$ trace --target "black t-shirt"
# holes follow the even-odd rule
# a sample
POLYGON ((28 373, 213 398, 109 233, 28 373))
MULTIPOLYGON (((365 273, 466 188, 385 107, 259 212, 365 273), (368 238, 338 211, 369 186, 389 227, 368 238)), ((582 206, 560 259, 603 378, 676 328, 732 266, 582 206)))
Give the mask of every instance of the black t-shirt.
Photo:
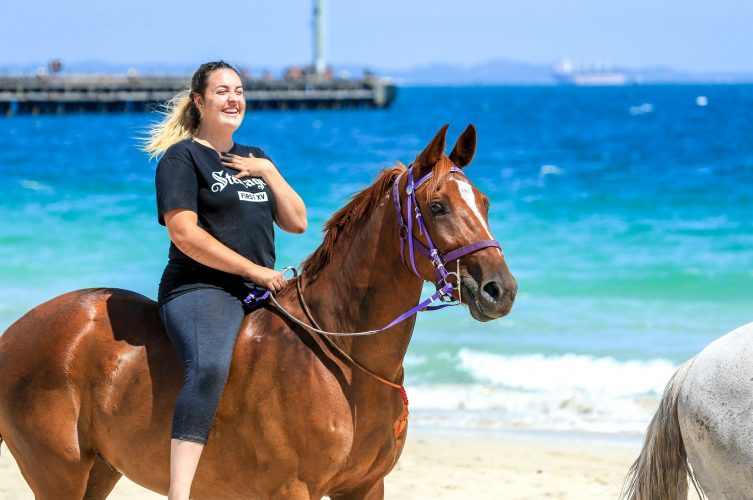
MULTIPOLYGON (((259 265, 270 268, 274 267, 275 259, 273 222, 276 211, 276 205, 273 193, 261 178, 246 177, 236 180, 237 171, 224 166, 215 150, 191 139, 187 139, 168 148, 159 162, 156 174, 156 183, 158 218, 160 224, 164 225, 164 213, 182 207, 198 214, 198 225, 228 247, 259 265)), ((158 299, 161 304, 187 291, 199 288, 222 288, 239 297, 247 293, 249 280, 243 277, 223 272, 200 264, 183 253, 171 242, 169 250, 169 261, 165 269, 159 286, 158 299)), ((228 153, 246 157, 251 153, 254 157, 270 159, 260 148, 235 144, 228 153)))

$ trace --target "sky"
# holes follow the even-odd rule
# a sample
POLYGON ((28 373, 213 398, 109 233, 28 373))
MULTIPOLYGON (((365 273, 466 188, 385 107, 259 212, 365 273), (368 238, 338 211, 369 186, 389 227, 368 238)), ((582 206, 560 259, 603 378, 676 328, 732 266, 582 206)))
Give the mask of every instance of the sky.
MULTIPOLYGON (((326 58, 330 64, 392 69, 401 69, 433 63, 449 63, 469 66, 498 59, 547 64, 565 57, 581 63, 608 63, 619 67, 660 66, 695 72, 753 72, 753 0, 378 0, 326 0, 328 45, 326 58)), ((184 63, 191 65, 220 57, 243 66, 276 68, 311 62, 311 0, 266 1, 152 0, 40 0, 30 1, 6 0, 0 20, 0 66, 43 63, 57 57, 66 62, 97 61, 134 64, 184 63)))

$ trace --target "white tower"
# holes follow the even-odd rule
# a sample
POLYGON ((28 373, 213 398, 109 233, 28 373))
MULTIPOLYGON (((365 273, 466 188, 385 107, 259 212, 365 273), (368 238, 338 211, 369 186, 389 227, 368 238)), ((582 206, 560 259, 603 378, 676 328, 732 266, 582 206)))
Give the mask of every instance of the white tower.
POLYGON ((325 74, 326 66, 325 56, 326 48, 326 36, 325 32, 326 28, 326 0, 314 0, 313 15, 313 62, 316 74, 321 75, 325 74))

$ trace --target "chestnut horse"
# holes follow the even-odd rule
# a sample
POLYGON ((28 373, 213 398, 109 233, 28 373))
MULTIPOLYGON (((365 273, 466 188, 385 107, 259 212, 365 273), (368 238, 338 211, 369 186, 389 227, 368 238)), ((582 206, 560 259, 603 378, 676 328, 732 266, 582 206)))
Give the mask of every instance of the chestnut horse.
MULTIPOLYGON (((403 360, 415 325, 415 316, 372 336, 326 338, 293 322, 269 303, 247 315, 236 340, 229 377, 192 488, 192 498, 313 499, 328 495, 333 499, 381 499, 384 495, 383 479, 398 462, 408 431, 400 422, 405 409, 402 396, 403 360)), ((135 293, 114 289, 89 289, 69 293, 36 307, 12 325, 0 339, 0 437, 4 439, 37 499, 106 498, 122 474, 143 487, 165 494, 168 490, 171 417, 182 379, 182 367, 160 321, 156 303, 135 293)), ((408 254, 398 229, 398 206, 391 200, 392 184, 396 181, 404 219, 411 216, 407 209, 409 172, 417 179, 431 172, 434 176, 415 190, 427 233, 413 229, 415 239, 426 242, 429 235, 441 253, 492 238, 487 221, 488 201, 459 169, 469 164, 476 150, 476 131, 471 125, 463 132, 449 157, 444 156, 446 125, 415 160, 411 172, 400 166, 386 170, 372 186, 359 193, 327 223, 324 243, 303 263, 299 287, 294 281, 275 298, 295 319, 314 321, 327 330, 353 332, 382 327, 418 302, 423 282, 402 259, 401 250, 408 254)), ((489 246, 464 256, 459 267, 463 301, 477 320, 488 321, 509 313, 518 287, 499 249, 489 246)), ((414 260, 418 273, 428 279, 437 271, 430 260, 417 253, 414 260)))

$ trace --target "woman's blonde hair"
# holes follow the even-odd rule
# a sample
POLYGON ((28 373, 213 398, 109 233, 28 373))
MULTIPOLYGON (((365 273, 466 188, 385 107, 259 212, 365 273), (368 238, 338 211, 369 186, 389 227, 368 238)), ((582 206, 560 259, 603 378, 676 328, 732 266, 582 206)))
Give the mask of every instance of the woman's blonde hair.
POLYGON ((203 96, 207 86, 209 73, 219 69, 230 69, 241 75, 235 67, 223 61, 204 63, 197 69, 192 78, 190 88, 180 92, 167 102, 163 104, 159 112, 163 115, 163 119, 151 126, 146 132, 141 149, 149 154, 150 159, 158 157, 171 146, 194 135, 200 126, 201 114, 194 101, 194 95, 203 96))

